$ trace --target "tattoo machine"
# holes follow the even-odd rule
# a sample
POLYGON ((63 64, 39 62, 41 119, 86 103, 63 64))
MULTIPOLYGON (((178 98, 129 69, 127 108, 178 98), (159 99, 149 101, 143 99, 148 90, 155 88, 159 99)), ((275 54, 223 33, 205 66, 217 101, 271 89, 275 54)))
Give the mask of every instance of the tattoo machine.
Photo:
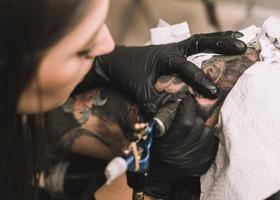
POLYGON ((156 116, 148 123, 141 123, 135 124, 136 135, 138 139, 130 144, 128 148, 123 151, 123 155, 115 158, 108 164, 105 170, 105 175, 107 179, 107 184, 109 184, 118 177, 125 172, 127 172, 127 180, 128 184, 133 190, 133 200, 144 200, 144 188, 147 184, 148 178, 148 173, 150 162, 150 157, 151 145, 154 137, 160 137, 164 135, 171 125, 172 122, 176 115, 177 109, 183 97, 186 96, 186 93, 177 95, 176 100, 168 104, 164 107, 160 109, 156 116))

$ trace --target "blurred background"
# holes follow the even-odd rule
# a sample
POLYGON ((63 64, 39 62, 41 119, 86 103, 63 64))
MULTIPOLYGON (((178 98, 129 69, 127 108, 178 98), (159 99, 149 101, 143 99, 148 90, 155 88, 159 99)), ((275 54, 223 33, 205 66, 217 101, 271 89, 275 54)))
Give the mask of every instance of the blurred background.
POLYGON ((142 45, 149 40, 149 29, 156 26, 160 18, 171 24, 175 24, 185 21, 189 24, 191 33, 200 33, 217 31, 222 30, 238 30, 246 27, 250 25, 255 25, 260 26, 264 20, 270 16, 280 17, 280 0, 111 0, 110 11, 107 19, 107 23, 117 44, 134 45, 142 45))

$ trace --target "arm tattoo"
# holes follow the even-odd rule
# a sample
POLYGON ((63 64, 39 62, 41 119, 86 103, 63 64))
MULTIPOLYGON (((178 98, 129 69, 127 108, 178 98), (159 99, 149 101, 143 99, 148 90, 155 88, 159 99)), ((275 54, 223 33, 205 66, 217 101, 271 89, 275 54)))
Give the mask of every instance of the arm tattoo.
POLYGON ((76 139, 82 136, 86 136, 91 137, 97 139, 103 143, 103 144, 108 146, 108 145, 104 139, 103 137, 102 137, 98 134, 92 131, 78 127, 76 128, 70 129, 67 133, 63 135, 61 139, 59 140, 59 144, 61 148, 62 148, 68 152, 70 152, 74 143, 76 139))
POLYGON ((100 88, 88 91, 69 99, 63 106, 51 112, 52 118, 53 116, 54 127, 51 134, 53 135, 56 141, 57 145, 67 151, 71 151, 71 148, 76 139, 82 136, 88 136, 100 140, 105 145, 109 147, 115 154, 119 154, 121 148, 128 146, 130 140, 134 139, 131 133, 133 133, 133 125, 137 122, 142 121, 142 118, 136 105, 120 94, 109 88, 100 88))
POLYGON ((62 107, 65 112, 67 113, 71 113, 73 114, 75 118, 81 125, 86 123, 89 119, 91 114, 91 111, 94 106, 101 106, 105 104, 107 100, 105 96, 104 100, 100 94, 100 90, 91 90, 93 91, 88 91, 82 94, 75 96, 74 99, 70 98, 62 107))

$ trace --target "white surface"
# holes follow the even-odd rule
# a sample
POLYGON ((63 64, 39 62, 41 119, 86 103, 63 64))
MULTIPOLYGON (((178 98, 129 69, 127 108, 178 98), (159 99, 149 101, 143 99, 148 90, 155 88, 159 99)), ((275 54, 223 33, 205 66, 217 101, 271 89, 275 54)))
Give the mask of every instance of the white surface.
POLYGON ((241 34, 242 32, 244 36, 239 39, 241 40, 247 44, 254 44, 256 42, 257 38, 261 33, 261 29, 255 26, 255 25, 251 25, 253 26, 250 26, 244 29, 240 30, 241 34))
POLYGON ((160 20, 158 27, 154 28, 153 27, 150 31, 152 44, 156 44, 154 45, 160 44, 164 44, 182 41, 183 40, 189 37, 190 35, 188 24, 185 22, 173 25, 169 25, 169 24, 162 20, 160 20))
POLYGON ((106 184, 108 185, 109 184, 114 180, 123 174, 127 169, 127 164, 125 160, 121 157, 114 157, 116 158, 112 159, 106 167, 105 171, 105 175, 107 179, 107 180, 106 184))
POLYGON ((219 134, 220 140, 217 156, 215 161, 204 177, 201 178, 202 190, 201 200, 261 200, 266 198, 280 190, 280 91, 280 66, 279 61, 272 52, 278 50, 274 42, 267 37, 265 39, 265 33, 278 33, 273 36, 279 38, 280 34, 280 26, 276 26, 280 21, 270 19, 264 23, 259 41, 261 43, 265 41, 266 45, 261 44, 265 62, 259 62, 252 66, 241 76, 236 84, 227 97, 222 107, 220 117, 220 130, 219 134))
POLYGON ((272 63, 279 62, 280 62, 280 20, 274 17, 271 17, 265 21, 262 27, 263 32, 259 41, 262 49, 260 56, 261 60, 267 61, 272 63))
POLYGON ((224 102, 221 112, 221 116, 222 128, 220 134, 220 142, 217 157, 215 162, 205 176, 201 179, 202 183, 202 200, 260 200, 266 198, 280 190, 280 107, 279 103, 280 95, 280 64, 275 64, 260 62, 254 65, 242 75, 224 102))

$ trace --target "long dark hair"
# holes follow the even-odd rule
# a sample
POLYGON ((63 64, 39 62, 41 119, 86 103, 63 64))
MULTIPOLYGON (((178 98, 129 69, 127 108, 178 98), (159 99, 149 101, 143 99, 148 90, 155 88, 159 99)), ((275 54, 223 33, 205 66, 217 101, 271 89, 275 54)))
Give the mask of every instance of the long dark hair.
POLYGON ((24 200, 36 199, 36 192, 38 176, 37 175, 40 170, 40 160, 44 160, 43 158, 45 135, 45 122, 41 114, 30 116, 24 116, 17 113, 17 106, 22 93, 26 87, 35 76, 41 59, 46 51, 60 39, 74 26, 78 23, 85 14, 89 5, 90 0, 1 0, 0 5, 0 106, 0 199, 11 200, 23 199, 24 200))

